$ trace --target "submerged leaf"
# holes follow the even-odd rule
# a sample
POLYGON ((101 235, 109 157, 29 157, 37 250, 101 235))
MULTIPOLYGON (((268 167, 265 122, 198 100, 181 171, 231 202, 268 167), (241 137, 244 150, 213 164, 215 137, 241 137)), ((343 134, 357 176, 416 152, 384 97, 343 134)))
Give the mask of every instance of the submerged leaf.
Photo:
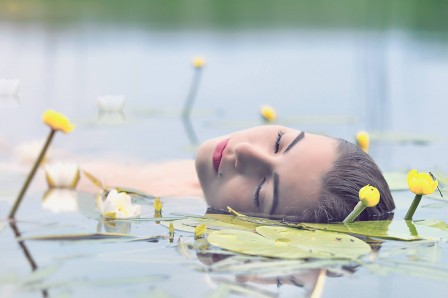
POLYGON ((339 258, 352 259, 371 252, 370 246, 362 240, 348 235, 330 232, 302 230, 293 228, 266 226, 261 226, 256 229, 257 233, 237 230, 223 230, 212 233, 207 237, 210 244, 229 250, 245 254, 289 259, 312 258, 339 258))

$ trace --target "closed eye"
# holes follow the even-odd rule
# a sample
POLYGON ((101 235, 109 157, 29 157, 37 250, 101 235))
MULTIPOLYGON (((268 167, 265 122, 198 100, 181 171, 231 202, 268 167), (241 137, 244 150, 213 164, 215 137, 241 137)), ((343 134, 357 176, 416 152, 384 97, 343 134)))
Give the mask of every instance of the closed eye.
POLYGON ((284 133, 283 131, 279 131, 277 135, 277 137, 275 143, 275 153, 278 153, 280 146, 281 140, 284 133))
POLYGON ((265 183, 266 179, 266 177, 264 177, 262 181, 259 183, 255 189, 253 199, 255 206, 256 204, 257 209, 259 209, 260 205, 260 197, 259 199, 260 192, 264 183, 265 183))

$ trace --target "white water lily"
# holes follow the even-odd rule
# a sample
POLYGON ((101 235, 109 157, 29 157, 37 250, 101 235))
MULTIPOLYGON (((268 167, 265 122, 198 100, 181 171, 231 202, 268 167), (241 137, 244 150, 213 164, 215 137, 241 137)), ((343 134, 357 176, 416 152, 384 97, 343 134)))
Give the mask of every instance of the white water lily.
POLYGON ((20 81, 16 79, 0 79, 0 95, 7 96, 12 96, 17 95, 20 85, 20 81))
POLYGON ((97 207, 102 216, 106 218, 113 218, 111 219, 120 218, 132 218, 140 216, 141 209, 141 205, 133 205, 131 201, 131 197, 124 192, 118 192, 113 188, 108 194, 104 202, 103 203, 102 196, 98 196, 97 201, 97 207))
POLYGON ((42 208, 50 211, 55 213, 70 212, 74 212, 78 211, 77 193, 73 190, 67 189, 49 189, 44 195, 42 202, 42 208))
POLYGON ((123 112, 125 99, 124 96, 120 95, 105 95, 107 96, 102 96, 98 97, 98 104, 100 112, 104 112, 108 113, 113 112, 123 112))
POLYGON ((66 188, 71 189, 75 189, 80 177, 80 172, 79 168, 76 164, 72 163, 63 163, 59 162, 54 164, 45 164, 45 174, 46 178, 49 188, 66 188))

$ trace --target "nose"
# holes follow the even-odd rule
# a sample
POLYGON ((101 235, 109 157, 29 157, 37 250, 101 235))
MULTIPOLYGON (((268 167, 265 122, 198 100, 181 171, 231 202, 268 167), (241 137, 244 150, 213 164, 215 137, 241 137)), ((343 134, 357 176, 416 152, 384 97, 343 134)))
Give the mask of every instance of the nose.
POLYGON ((260 175, 260 176, 268 174, 273 171, 273 160, 271 156, 260 148, 248 143, 242 143, 235 145, 234 149, 235 157, 235 167, 237 171, 244 174, 255 175, 260 175))

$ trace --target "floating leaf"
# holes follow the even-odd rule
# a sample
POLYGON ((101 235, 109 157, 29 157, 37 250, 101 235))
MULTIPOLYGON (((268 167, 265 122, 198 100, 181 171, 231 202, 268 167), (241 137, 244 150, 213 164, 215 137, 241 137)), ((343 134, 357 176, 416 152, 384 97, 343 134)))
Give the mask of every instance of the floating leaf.
POLYGON ((25 285, 28 284, 32 284, 40 282, 52 275, 59 270, 60 266, 58 265, 52 265, 52 266, 41 268, 39 268, 23 279, 22 278, 21 283, 25 285))
POLYGON ((344 234, 319 231, 310 231, 284 227, 261 226, 256 229, 257 233, 237 230, 223 230, 212 233, 208 237, 208 241, 213 245, 229 250, 245 254, 289 259, 310 258, 343 258, 350 259, 359 257, 370 252, 370 246, 360 239, 344 234))
POLYGON ((21 237, 17 238, 18 241, 32 240, 51 241, 71 241, 94 240, 110 240, 117 241, 121 240, 126 241, 146 241, 162 239, 167 237, 162 235, 158 236, 140 237, 132 236, 126 234, 112 233, 94 233, 92 234, 72 234, 50 235, 33 236, 21 237))
POLYGON ((185 221, 181 219, 179 220, 175 220, 169 223, 161 221, 161 225, 168 227, 172 223, 174 227, 175 230, 177 230, 194 233, 195 229, 195 226, 186 225, 182 222, 185 221))
POLYGON ((215 219, 209 218, 188 218, 183 220, 183 224, 189 226, 197 226, 201 224, 206 224, 209 229, 218 230, 225 228, 239 229, 242 230, 255 231, 255 229, 258 225, 247 222, 240 220, 240 217, 235 217, 227 214, 227 218, 221 217, 221 219, 228 221, 223 221, 215 219))
POLYGON ((414 221, 413 223, 416 225, 418 225, 430 227, 439 229, 443 231, 448 231, 448 225, 446 222, 435 220, 425 220, 421 221, 414 221))
POLYGON ((130 195, 134 195, 143 197, 148 198, 152 198, 156 197, 152 195, 142 191, 136 189, 124 187, 119 187, 117 186, 112 188, 115 189, 119 192, 124 192, 130 195))
POLYGON ((398 220, 385 220, 383 221, 358 221, 348 224, 329 224, 307 223, 298 224, 298 226, 308 229, 314 229, 337 232, 360 235, 388 239, 394 239, 407 241, 423 239, 436 240, 448 238, 448 233, 436 229, 431 227, 427 227, 422 225, 417 228, 412 221, 398 220))

